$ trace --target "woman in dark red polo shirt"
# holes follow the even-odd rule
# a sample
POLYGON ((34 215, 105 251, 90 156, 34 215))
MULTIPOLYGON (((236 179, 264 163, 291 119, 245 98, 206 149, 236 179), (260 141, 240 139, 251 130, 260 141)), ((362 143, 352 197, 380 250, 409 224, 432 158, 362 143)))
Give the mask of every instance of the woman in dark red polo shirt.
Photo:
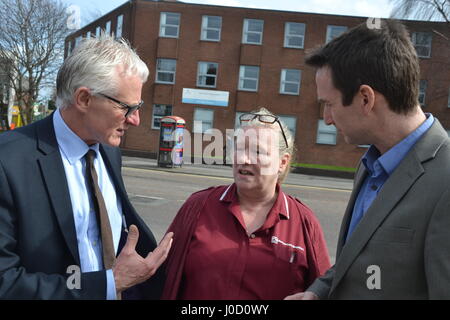
POLYGON ((330 266, 329 256, 321 228, 317 219, 308 207, 295 198, 283 193, 280 184, 287 174, 294 149, 294 139, 289 131, 279 118, 262 107, 256 112, 247 113, 240 116, 240 127, 235 134, 234 159, 233 169, 234 183, 230 185, 214 187, 195 193, 187 200, 179 211, 168 231, 175 233, 173 245, 166 263, 167 278, 162 299, 282 299, 287 296, 306 289, 315 279, 323 274, 330 266))

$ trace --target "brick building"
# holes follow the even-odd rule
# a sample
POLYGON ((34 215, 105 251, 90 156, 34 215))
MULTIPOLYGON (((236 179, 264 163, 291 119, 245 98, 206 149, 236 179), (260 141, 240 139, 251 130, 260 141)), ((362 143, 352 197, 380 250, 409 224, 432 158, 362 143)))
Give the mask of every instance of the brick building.
MULTIPOLYGON (((346 16, 189 4, 176 1, 157 1, 133 0, 119 7, 67 37, 66 42, 66 53, 71 51, 81 38, 99 34, 101 29, 129 40, 149 67, 151 76, 144 86, 142 96, 146 106, 141 111, 141 125, 136 128, 130 128, 122 142, 122 149, 139 151, 155 156, 158 150, 159 120, 163 115, 175 115, 186 119, 187 130, 201 133, 212 127, 223 131, 227 128, 233 128, 237 117, 240 113, 264 106, 282 117, 294 133, 298 150, 297 163, 355 167, 358 160, 365 151, 365 147, 348 145, 335 129, 324 125, 320 108, 316 100, 314 69, 305 65, 304 58, 310 49, 321 45, 350 28, 367 20, 365 18, 346 16), (194 120, 204 121, 202 126, 194 126, 194 120)), ((421 101, 425 110, 431 112, 450 130, 450 35, 446 23, 411 21, 405 21, 420 57, 421 71, 421 101)))

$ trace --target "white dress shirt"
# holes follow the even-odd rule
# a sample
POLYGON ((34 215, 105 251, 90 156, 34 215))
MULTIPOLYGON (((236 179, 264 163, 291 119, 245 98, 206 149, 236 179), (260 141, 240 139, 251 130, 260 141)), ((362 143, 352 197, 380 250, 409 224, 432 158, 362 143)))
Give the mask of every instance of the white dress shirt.
MULTIPOLYGON (((100 230, 97 221, 95 209, 89 185, 86 179, 86 162, 84 157, 90 148, 96 152, 96 157, 94 161, 94 166, 99 179, 98 183, 105 201, 113 236, 114 247, 117 254, 121 232, 121 228, 124 222, 121 203, 118 197, 113 183, 104 164, 99 148, 99 143, 89 146, 76 135, 66 124, 62 118, 59 109, 54 112, 53 122, 56 136, 66 175, 73 212, 80 258, 81 272, 93 272, 103 270, 102 246, 100 230)), ((108 300, 116 299, 116 292, 115 283, 112 270, 106 270, 107 282, 107 289, 106 296, 108 300)))

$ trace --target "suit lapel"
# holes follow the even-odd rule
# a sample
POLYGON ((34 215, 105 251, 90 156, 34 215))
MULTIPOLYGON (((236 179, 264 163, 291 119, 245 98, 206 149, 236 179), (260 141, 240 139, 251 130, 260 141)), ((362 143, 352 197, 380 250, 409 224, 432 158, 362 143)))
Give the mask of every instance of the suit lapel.
MULTIPOLYGON (((343 223, 339 240, 341 246, 341 250, 336 263, 336 271, 330 293, 334 290, 344 276, 348 269, 375 232, 420 176, 425 172, 422 163, 434 157, 441 146, 449 138, 437 119, 433 125, 415 145, 402 161, 383 186, 380 192, 359 223, 348 242, 344 244, 346 232, 347 226, 353 209, 353 205, 349 205, 343 223)), ((363 176, 358 183, 359 187, 353 192, 350 203, 354 204, 362 182, 363 176)))
POLYGON ((362 185, 367 175, 367 171, 361 161, 355 176, 355 180, 354 187, 349 200, 343 219, 340 230, 338 241, 336 257, 339 257, 340 254, 344 245, 348 229, 352 215, 357 196, 362 185))
POLYGON ((67 245, 73 257, 78 265, 80 264, 78 248, 73 213, 67 181, 53 126, 53 115, 43 120, 37 127, 38 148, 42 151, 43 155, 37 160, 41 169, 45 184, 47 188, 49 197, 60 228, 67 245))

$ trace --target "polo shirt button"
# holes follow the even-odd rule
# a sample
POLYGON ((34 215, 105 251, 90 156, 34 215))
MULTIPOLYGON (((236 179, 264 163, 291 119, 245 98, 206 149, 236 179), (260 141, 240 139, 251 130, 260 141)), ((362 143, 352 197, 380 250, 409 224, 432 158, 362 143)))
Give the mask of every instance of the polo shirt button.
POLYGON ((253 239, 257 236, 255 234, 251 234, 250 237, 251 238, 253 239))

